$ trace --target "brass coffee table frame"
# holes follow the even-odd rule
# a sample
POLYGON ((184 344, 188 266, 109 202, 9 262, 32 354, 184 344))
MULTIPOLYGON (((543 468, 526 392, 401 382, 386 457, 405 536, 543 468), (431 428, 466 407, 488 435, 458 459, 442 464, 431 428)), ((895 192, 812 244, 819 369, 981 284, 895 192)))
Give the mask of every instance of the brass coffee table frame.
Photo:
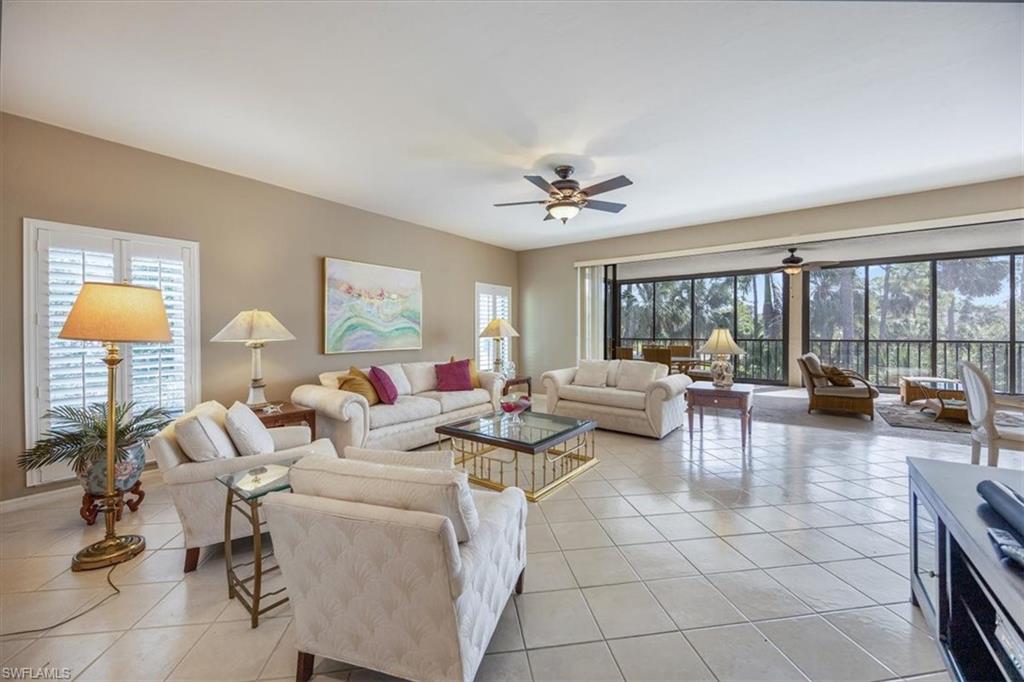
POLYGON ((438 449, 444 449, 443 440, 450 439, 450 447, 456 454, 455 463, 468 472, 470 482, 489 489, 500 491, 513 486, 523 489, 527 500, 531 502, 539 501, 570 481, 598 464, 596 453, 596 422, 588 421, 581 426, 533 445, 483 434, 475 434, 457 429, 457 424, 438 427, 438 449), (530 456, 529 472, 523 472, 520 465, 520 455, 530 456), (500 450, 511 451, 512 457, 493 457, 488 454, 500 450), (506 477, 506 466, 513 464, 513 471, 506 477))

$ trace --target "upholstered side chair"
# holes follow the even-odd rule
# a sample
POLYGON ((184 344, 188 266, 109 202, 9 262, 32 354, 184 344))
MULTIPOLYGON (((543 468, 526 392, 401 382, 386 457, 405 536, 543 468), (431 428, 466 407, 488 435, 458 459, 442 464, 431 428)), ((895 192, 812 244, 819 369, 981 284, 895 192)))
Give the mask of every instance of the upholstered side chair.
POLYGON ((1015 406, 1020 410, 1021 404, 1009 403, 998 400, 990 379, 978 366, 968 361, 959 361, 958 366, 960 378, 963 385, 971 431, 972 451, 971 460, 973 464, 980 464, 981 446, 987 447, 987 466, 997 466, 1001 449, 1024 450, 1024 427, 1015 427, 996 425, 995 416, 1000 407, 1006 408, 1015 406))
POLYGON ((290 493, 271 493, 264 502, 269 528, 294 613, 298 682, 311 678, 315 655, 411 680, 473 680, 511 593, 521 593, 526 562, 526 500, 522 490, 510 487, 500 492, 469 490, 462 471, 452 469, 450 452, 445 465, 426 470, 423 453, 345 450, 345 459, 305 458, 292 469, 290 493), (439 480, 462 491, 458 504, 440 504, 433 490, 439 480), (470 525, 475 526, 466 540, 458 542, 470 525), (390 453, 395 464, 385 464, 390 453))

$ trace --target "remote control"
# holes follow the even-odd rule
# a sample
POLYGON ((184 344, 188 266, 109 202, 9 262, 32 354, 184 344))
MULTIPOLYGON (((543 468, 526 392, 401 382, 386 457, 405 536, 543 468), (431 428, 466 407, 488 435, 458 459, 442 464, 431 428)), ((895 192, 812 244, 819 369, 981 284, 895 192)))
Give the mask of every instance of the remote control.
POLYGON ((993 528, 989 528, 988 533, 997 546, 1001 554, 1012 562, 1024 568, 1024 549, 1012 534, 1004 530, 993 528))

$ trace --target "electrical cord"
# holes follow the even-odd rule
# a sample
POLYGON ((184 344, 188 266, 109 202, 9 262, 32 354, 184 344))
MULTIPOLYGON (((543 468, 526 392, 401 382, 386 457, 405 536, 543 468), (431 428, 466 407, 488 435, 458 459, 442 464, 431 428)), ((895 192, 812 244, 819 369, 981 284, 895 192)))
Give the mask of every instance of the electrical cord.
POLYGON ((113 582, 111 578, 112 574, 119 564, 114 564, 107 573, 106 577, 106 581, 114 591, 107 595, 98 602, 84 611, 52 625, 45 626, 40 628, 0 633, 1 637, 8 637, 46 631, 58 627, 75 620, 91 612, 101 606, 113 597, 121 593, 121 591, 113 582))

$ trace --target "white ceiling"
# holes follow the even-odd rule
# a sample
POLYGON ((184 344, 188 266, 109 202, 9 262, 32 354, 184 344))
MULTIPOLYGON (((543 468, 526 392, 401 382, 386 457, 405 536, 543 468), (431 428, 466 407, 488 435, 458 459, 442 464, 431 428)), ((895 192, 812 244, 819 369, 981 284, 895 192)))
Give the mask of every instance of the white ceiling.
POLYGON ((524 249, 1000 178, 1022 174, 1022 69, 1024 9, 1020 4, 843 2, 602 3, 8 2, 3 2, 1 106, 6 111, 510 248, 524 249), (493 208, 492 203, 545 198, 520 176, 573 162, 586 185, 624 172, 637 184, 600 198, 630 204, 618 215, 586 211, 567 225, 544 221, 541 206, 493 208))

